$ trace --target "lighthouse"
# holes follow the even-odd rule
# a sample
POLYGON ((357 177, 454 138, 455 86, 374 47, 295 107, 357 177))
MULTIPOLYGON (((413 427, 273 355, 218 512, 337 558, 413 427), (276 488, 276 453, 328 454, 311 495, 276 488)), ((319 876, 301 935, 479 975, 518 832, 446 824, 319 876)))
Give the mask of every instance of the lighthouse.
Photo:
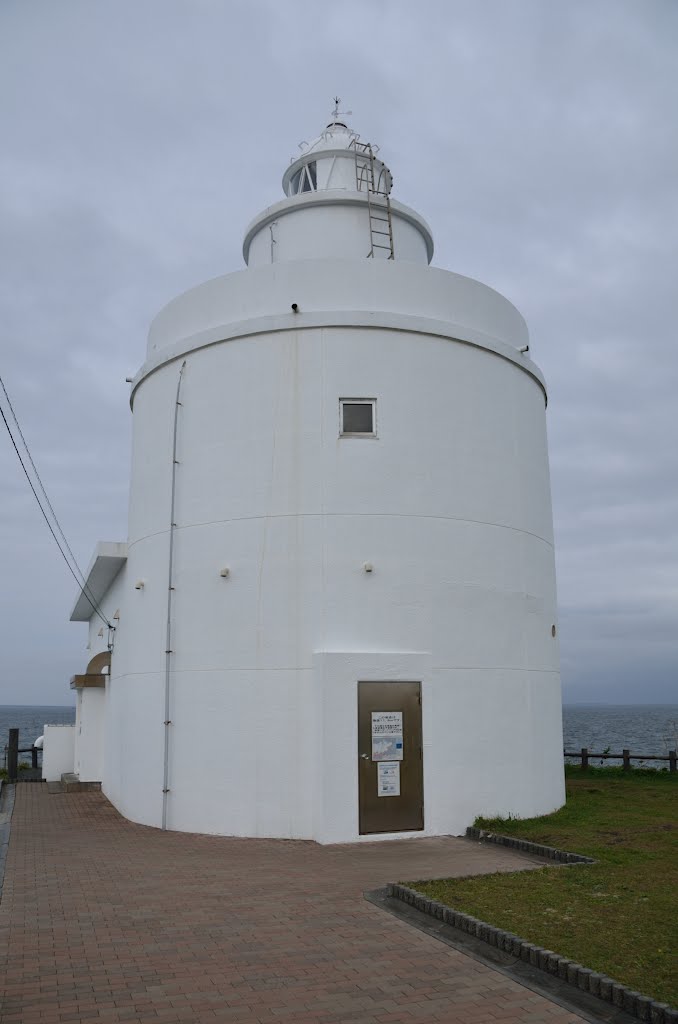
POLYGON ((552 811, 564 801, 561 712, 553 541, 543 375, 530 357, 526 322, 508 300, 478 281, 431 266, 434 236, 421 214, 394 198, 392 175, 379 150, 350 128, 336 106, 330 122, 283 171, 281 200, 256 216, 244 233, 244 269, 206 282, 175 298, 152 322, 144 364, 132 381, 133 444, 127 541, 99 544, 70 618, 88 622, 92 668, 72 681, 79 697, 73 769, 84 779, 96 779, 120 813, 147 826, 223 835, 297 838, 329 843, 461 833, 478 814, 534 816, 552 811), (115 630, 102 628, 91 598, 115 630))

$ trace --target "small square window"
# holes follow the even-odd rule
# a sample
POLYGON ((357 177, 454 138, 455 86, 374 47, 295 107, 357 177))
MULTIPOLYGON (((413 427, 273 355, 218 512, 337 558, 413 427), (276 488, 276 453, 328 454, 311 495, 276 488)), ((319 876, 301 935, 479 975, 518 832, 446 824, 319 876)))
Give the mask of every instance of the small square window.
POLYGON ((376 399, 340 399, 340 435, 346 436, 376 437, 376 399))

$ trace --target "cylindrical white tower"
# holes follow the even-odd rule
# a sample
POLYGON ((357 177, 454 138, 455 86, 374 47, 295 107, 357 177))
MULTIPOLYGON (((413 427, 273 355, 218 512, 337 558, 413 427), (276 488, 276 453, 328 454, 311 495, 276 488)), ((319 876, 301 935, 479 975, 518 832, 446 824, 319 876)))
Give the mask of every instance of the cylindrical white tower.
POLYGON ((132 384, 134 431, 127 565, 115 596, 120 615, 107 694, 104 791, 125 816, 151 825, 218 834, 310 838, 329 843, 398 835, 459 833, 479 814, 539 815, 560 806, 564 797, 553 546, 543 378, 526 354, 527 330, 519 313, 504 298, 476 281, 431 267, 432 233, 419 214, 390 198, 391 176, 375 151, 335 120, 284 173, 285 199, 253 220, 243 242, 248 269, 205 283, 169 303, 151 326, 146 362, 132 384))

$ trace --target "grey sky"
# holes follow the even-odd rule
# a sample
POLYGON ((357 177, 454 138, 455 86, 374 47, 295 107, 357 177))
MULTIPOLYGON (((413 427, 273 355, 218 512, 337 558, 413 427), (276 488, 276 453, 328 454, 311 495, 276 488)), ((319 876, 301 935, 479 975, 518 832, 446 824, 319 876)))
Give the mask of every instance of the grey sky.
MULTIPOLYGON (((240 268, 243 228, 260 209, 281 197, 280 176, 299 143, 322 130, 337 90, 356 130, 379 145, 395 176, 395 197, 419 210, 434 228, 436 265, 477 278, 503 292, 527 318, 534 357, 550 384, 549 429, 556 534, 564 695, 566 700, 678 702, 678 351, 676 347, 678 6, 673 0, 448 0, 335 2, 294 0, 5 0, 0 7, 0 368, 53 504, 83 569, 98 539, 125 539, 131 419, 125 380, 142 364, 149 321, 172 296, 205 279, 240 268)), ((0 703, 68 703, 68 678, 86 664, 84 626, 67 622, 75 588, 34 503, 5 434, 0 436, 0 703)))

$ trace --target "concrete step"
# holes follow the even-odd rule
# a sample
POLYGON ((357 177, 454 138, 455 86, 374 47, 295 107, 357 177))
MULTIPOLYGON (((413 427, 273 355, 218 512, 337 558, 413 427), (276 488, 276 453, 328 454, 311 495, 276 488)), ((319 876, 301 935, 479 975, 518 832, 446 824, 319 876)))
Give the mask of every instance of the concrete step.
POLYGON ((101 782, 91 781, 81 781, 78 775, 74 773, 62 773, 61 778, 61 787, 63 792, 94 791, 101 791, 101 782))

